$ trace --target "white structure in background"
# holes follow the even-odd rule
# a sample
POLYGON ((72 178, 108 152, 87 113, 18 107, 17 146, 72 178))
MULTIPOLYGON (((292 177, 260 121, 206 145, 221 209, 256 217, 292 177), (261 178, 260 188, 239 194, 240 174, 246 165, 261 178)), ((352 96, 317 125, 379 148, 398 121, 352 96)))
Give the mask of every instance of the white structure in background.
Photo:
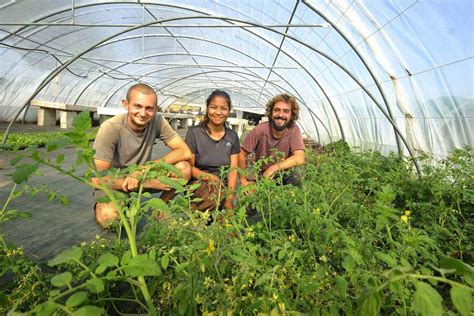
POLYGON ((236 132, 237 132, 238 136, 241 137, 245 129, 248 125, 248 120, 240 118, 229 118, 228 117, 227 122, 232 129, 236 132))

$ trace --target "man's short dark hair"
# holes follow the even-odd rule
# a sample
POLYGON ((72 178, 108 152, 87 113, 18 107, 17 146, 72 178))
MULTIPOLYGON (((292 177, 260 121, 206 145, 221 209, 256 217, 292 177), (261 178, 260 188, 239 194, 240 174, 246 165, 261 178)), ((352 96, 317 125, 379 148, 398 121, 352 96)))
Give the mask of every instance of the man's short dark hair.
POLYGON ((156 93, 154 89, 148 85, 143 83, 139 83, 132 85, 128 90, 126 96, 127 101, 130 101, 131 95, 134 90, 143 94, 151 94, 155 96, 156 103, 157 101, 157 97, 156 93))

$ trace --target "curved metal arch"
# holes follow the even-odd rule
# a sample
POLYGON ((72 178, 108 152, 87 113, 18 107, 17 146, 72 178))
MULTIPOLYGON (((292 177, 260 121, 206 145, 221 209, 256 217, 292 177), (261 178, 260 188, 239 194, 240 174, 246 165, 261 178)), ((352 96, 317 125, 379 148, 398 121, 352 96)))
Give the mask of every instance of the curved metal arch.
MULTIPOLYGON (((94 83, 105 75, 110 72, 133 63, 136 61, 144 59, 158 57, 167 56, 180 55, 189 56, 188 54, 180 53, 161 53, 159 54, 154 54, 145 56, 141 56, 126 63, 124 63, 113 68, 106 72, 101 74, 95 78, 88 84, 84 87, 80 94, 76 98, 73 104, 76 104, 79 100, 85 90, 91 86, 94 83)), ((236 64, 231 62, 231 61, 221 58, 209 55, 203 54, 193 54, 193 56, 195 56, 207 58, 214 59, 222 61, 229 63, 233 65, 237 65, 236 64)), ((171 69, 180 68, 180 66, 169 66, 171 67, 166 67, 162 69, 164 70, 171 69)))
MULTIPOLYGON (((205 95, 209 94, 209 91, 212 91, 212 88, 206 89, 207 91, 204 93, 199 94, 194 98, 189 100, 184 104, 181 106, 179 110, 193 101, 199 98, 200 98, 205 95)), ((187 96, 192 93, 194 93, 194 91, 191 92, 184 95, 183 94, 183 98, 187 96)), ((253 98, 249 97, 250 98, 254 101, 257 102, 257 100, 253 98)), ((229 90, 232 91, 233 91, 231 87, 229 90)), ((172 119, 174 116, 171 117, 171 118, 172 119)))
MULTIPOLYGON (((223 86, 225 87, 219 89, 228 89, 231 91, 244 95, 255 102, 257 105, 257 101, 255 98, 248 94, 244 94, 238 91, 237 89, 241 89, 241 87, 237 87, 229 86, 230 87, 223 86)), ((196 89, 191 89, 186 87, 179 91, 180 94, 184 91, 189 91, 191 92, 187 92, 179 97, 181 99, 185 98, 191 94, 195 93, 196 89)), ((176 96, 168 96, 161 102, 165 102, 165 101, 174 97, 175 100, 179 98, 176 96)), ((207 91, 205 92, 208 93, 216 88, 206 87, 206 88, 202 88, 207 91)), ((205 95, 205 93, 198 95, 201 96, 205 95)), ((181 86, 185 86, 187 84, 185 84, 181 86)))
MULTIPOLYGON (((227 89, 227 88, 231 91, 244 95, 253 101, 257 104, 257 100, 255 98, 248 94, 244 94, 237 90, 234 90, 234 87, 225 87, 221 89, 227 89)), ((180 93, 184 91, 188 91, 191 90, 191 91, 184 94, 179 97, 180 99, 184 99, 185 98, 191 94, 195 93, 196 90, 192 90, 188 88, 185 88, 178 92, 180 93)), ((205 93, 199 94, 199 97, 201 97, 206 94, 209 93, 215 89, 210 87, 208 88, 203 88, 207 91, 205 93)), ((169 99, 173 97, 174 97, 175 100, 179 98, 176 96, 168 96, 161 102, 164 102, 169 99)), ((241 89, 241 87, 237 87, 237 89, 241 89)), ((194 100, 198 98, 195 98, 191 100, 194 100)))
MULTIPOLYGON (((318 136, 318 142, 321 142, 321 139, 319 135, 319 131, 313 116, 317 117, 313 112, 309 111, 309 113, 315 127, 317 136, 318 136)), ((204 95, 205 94, 200 94, 199 96, 185 103, 180 109, 196 99, 204 95)), ((258 100, 248 95, 245 95, 248 97, 254 101, 255 101, 255 104, 258 104, 258 100)), ((309 135, 309 134, 306 130, 303 125, 299 124, 305 133, 309 135)), ((332 143, 332 138, 330 133, 329 135, 328 133, 329 139, 332 143)), ((302 103, 303 104, 305 108, 309 109, 309 108, 306 104, 302 103)), ((194 92, 195 91, 193 91, 184 95, 183 97, 190 94, 194 92)), ((213 89, 207 89, 206 94, 210 92, 208 91, 213 89)), ((233 89, 231 88, 227 88, 228 90, 233 91, 233 89)), ((262 91, 257 94, 262 95, 262 91)), ((226 87, 222 87, 221 89, 226 89, 226 87)))
MULTIPOLYGON (((116 93, 126 85, 131 83, 131 81, 128 81, 126 82, 115 89, 103 103, 104 105, 105 106, 116 93)), ((195 73, 190 76, 187 76, 177 80, 183 80, 193 76, 198 76, 203 74, 201 73, 195 73)), ((157 72, 157 70, 153 70, 140 76, 140 78, 146 77, 149 74, 157 72)), ((150 84, 152 87, 158 90, 160 90, 157 86, 156 84, 150 84)), ((249 90, 254 90, 254 88, 247 84, 245 84, 249 90)), ((241 86, 237 86, 235 87, 242 88, 242 86, 241 86)), ((236 74, 242 77, 244 77, 242 75, 238 74, 236 74)), ((223 71, 214 71, 217 72, 225 72, 223 71)))
MULTIPOLYGON (((302 0, 303 4, 304 4, 315 13, 332 26, 332 27, 345 41, 353 50, 359 58, 369 73, 369 74, 377 87, 381 95, 383 101, 387 109, 387 113, 393 121, 393 126, 396 125, 389 103, 381 85, 368 63, 361 53, 357 47, 342 31, 338 26, 334 23, 322 12, 306 1, 308 0, 302 0)), ((401 146, 399 137, 395 129, 395 126, 394 126, 394 132, 398 150, 400 155, 404 154, 403 153, 401 146)))
MULTIPOLYGON (((184 97, 194 92, 194 91, 203 89, 210 90, 215 90, 216 87, 190 87, 194 82, 188 82, 179 85, 179 89, 172 89, 176 93, 166 95, 162 102, 166 101, 173 98, 176 100, 184 97)), ((232 85, 231 87, 233 92, 246 96, 250 99, 255 102, 256 107, 258 107, 258 101, 254 97, 257 93, 255 88, 250 88, 243 86, 232 85), (241 92, 244 89, 248 89, 246 93, 241 92)), ((217 88, 222 89, 227 86, 225 84, 229 82, 228 78, 215 75, 213 77, 216 79, 223 79, 227 82, 222 84, 217 88)), ((274 94, 267 94, 266 97, 272 97, 274 94)))
MULTIPOLYGON (((336 118, 341 134, 342 139, 345 140, 345 134, 338 114, 331 100, 316 78, 300 63, 289 54, 282 50, 287 56, 298 64, 311 78, 315 82, 326 98, 336 118)), ((210 13, 204 11, 176 5, 165 4, 149 3, 142 3, 140 4, 161 6, 175 8, 181 10, 193 12, 201 14, 210 15, 210 13)), ((74 7, 77 9, 86 7, 99 5, 106 4, 131 4, 128 2, 103 2, 101 3, 90 4, 74 7)), ((276 47, 275 45, 260 35, 253 32, 244 28, 241 28, 263 40, 272 46, 276 47)), ((37 21, 65 12, 69 11, 69 9, 64 9, 66 10, 61 10, 36 20, 37 21)), ((318 127, 315 125, 316 131, 318 127)), ((25 27, 19 29, 27 28, 25 27)), ((277 74, 276 72, 273 73, 277 74)))
MULTIPOLYGON (((303 100, 299 100, 304 107, 317 118, 326 131, 332 142, 332 139, 331 134, 325 125, 322 121, 306 104, 303 100)), ((198 76, 203 74, 201 73, 197 73, 195 74, 189 75, 179 79, 167 84, 163 87, 157 88, 159 92, 160 91, 165 87, 194 76, 198 76)), ((125 85, 130 83, 131 82, 127 82, 115 90, 104 103, 105 104, 109 102, 109 101, 117 91, 124 87, 125 85)), ((283 91, 288 92, 287 90, 274 83, 270 83, 273 85, 279 88, 283 91)), ((211 71, 205 73, 226 72, 231 72, 229 71, 215 70, 217 71, 211 71)), ((252 74, 244 73, 240 72, 243 74, 239 76, 244 78, 243 75, 250 75, 252 74)), ((233 74, 235 74, 239 75, 239 72, 238 71, 232 71, 233 74)), ((263 79, 264 78, 257 75, 253 75, 253 76, 259 78, 263 79)), ((314 118, 311 116, 314 123, 316 127, 316 123, 314 122, 314 118)), ((153 86, 156 88, 156 85, 153 86)), ((319 137, 319 133, 318 131, 318 135, 319 137)))
MULTIPOLYGON (((74 5, 75 10, 90 7, 113 5, 140 5, 138 2, 134 3, 127 1, 105 1, 97 3, 92 3, 81 5, 74 5)), ((141 4, 152 5, 174 8, 185 11, 189 11, 201 14, 204 12, 199 10, 198 10, 187 7, 184 7, 170 4, 150 3, 143 3, 141 4)), ((71 11, 69 6, 68 8, 59 10, 48 14, 41 17, 33 21, 34 24, 40 21, 51 17, 60 14, 71 11)), ((31 26, 21 26, 10 34, 0 39, 0 41, 3 41, 15 35, 19 32, 31 26)))
MULTIPOLYGON (((239 88, 239 90, 243 89, 247 89, 251 92, 257 92, 256 87, 245 86, 231 85, 222 84, 218 86, 214 87, 207 86, 197 87, 189 86, 195 83, 190 82, 186 83, 179 84, 179 90, 172 90, 177 92, 172 95, 168 95, 161 101, 164 102, 170 99, 174 98, 175 100, 181 98, 190 94, 197 90, 205 89, 208 90, 212 90, 217 88, 220 89, 224 89, 230 87, 233 91, 237 92, 239 88), (186 93, 178 98, 175 94, 180 94, 184 92, 186 93)), ((251 93, 245 95, 251 99, 257 104, 258 100, 253 97, 251 93)), ((217 76, 213 76, 214 79, 228 79, 228 78, 217 76)), ((271 97, 272 95, 266 90, 266 96, 271 97)), ((199 75, 196 72, 195 76, 199 75)), ((228 81, 228 83, 233 81, 226 80, 228 81)))
MULTIPOLYGON (((305 108, 317 118, 326 131, 332 142, 332 139, 331 134, 328 129, 322 121, 306 104, 301 98, 300 100, 301 104, 305 106, 305 108)), ((180 81, 196 75, 199 75, 197 74, 193 74, 195 75, 186 76, 180 79, 165 85, 165 86, 160 88, 159 90, 160 90, 167 86, 171 85, 180 81)), ((273 85, 284 91, 289 93, 289 91, 278 85, 276 83, 270 82, 272 86, 273 85)), ((240 72, 236 71, 232 71, 233 74, 242 73, 242 75, 250 75, 250 74, 240 72)), ((223 72, 222 70, 217 70, 215 71, 210 71, 206 73, 223 72)), ((265 79, 263 77, 256 75, 252 75, 253 76, 261 79, 265 79)), ((312 118, 315 126, 317 130, 316 124, 313 117, 312 118)), ((319 130, 318 132, 318 138, 319 136, 319 130)))
MULTIPOLYGON (((318 127, 315 121, 313 115, 323 124, 320 118, 307 106, 306 106, 311 115, 312 120, 318 137, 318 141, 321 141, 321 139, 318 127)), ((196 56, 200 56, 208 58, 211 58, 223 61, 229 63, 233 65, 238 65, 234 63, 225 59, 220 58, 212 56, 201 54, 193 54, 196 56)), ((106 74, 102 74, 97 77, 84 88, 81 92, 79 96, 75 99, 74 104, 76 104, 85 90, 94 82, 106 74)), ((303 104, 307 104, 302 100, 304 100, 294 87, 284 78, 278 74, 276 75, 286 82, 294 91, 299 97, 303 104)), ((96 48, 103 47, 109 44, 118 42, 119 41, 128 39, 132 38, 136 38, 141 37, 138 35, 127 38, 123 38, 115 40, 111 42, 110 41, 101 45, 96 48)), ((236 51, 254 60, 258 63, 263 65, 263 63, 244 53, 240 51, 226 45, 223 46, 236 51)), ((120 65, 111 70, 117 69, 125 65, 131 64, 132 60, 131 62, 120 65)), ((158 54, 154 55, 150 55, 145 58, 154 57, 160 55, 169 55, 167 54, 158 54)), ((328 131, 328 136, 332 142, 332 137, 328 131)), ((256 73, 246 68, 243 68, 248 71, 255 74, 256 73)), ((142 58, 141 56, 139 59, 135 59, 134 61, 142 58)), ((182 55, 187 55, 186 53, 182 55)))
MULTIPOLYGON (((56 75, 68 66, 73 62, 99 45, 106 42, 108 40, 131 31, 155 24, 159 23, 182 20, 193 19, 217 19, 227 21, 238 22, 247 24, 262 28, 278 34, 282 34, 278 31, 256 23, 231 18, 208 16, 203 17, 201 16, 195 16, 193 17, 180 17, 155 21, 126 29, 108 37, 77 55, 56 69, 42 81, 33 94, 20 109, 8 126, 4 136, 4 143, 5 143, 13 123, 18 117, 21 112, 26 108, 37 93, 56 75)), ((342 65, 323 52, 319 51, 310 45, 299 40, 292 35, 286 34, 287 37, 318 53, 332 62, 336 65, 354 80, 372 100, 396 130, 402 139, 413 160, 418 173, 421 174, 421 171, 417 162, 414 154, 407 141, 393 121, 366 87, 349 71, 342 65)))
MULTIPOLYGON (((148 76, 150 74, 166 70, 172 69, 175 67, 167 67, 169 68, 155 69, 154 69, 149 72, 142 75, 140 75, 139 74, 138 79, 140 82, 141 78, 148 76)), ((115 91, 113 94, 115 94, 115 93, 126 85, 131 83, 136 80, 131 80, 127 81, 117 89, 115 91)), ((251 85, 246 84, 242 86, 242 84, 237 86, 234 86, 240 88, 246 88, 253 90, 256 88, 249 86, 251 85)), ((215 78, 220 79, 227 79, 228 81, 228 78, 224 77, 218 77, 214 76, 215 78)), ((155 87, 158 85, 154 84, 150 84, 151 86, 155 87)), ((193 76, 200 74, 198 73, 194 73, 193 76)), ((228 71, 226 72, 230 72, 232 71, 228 71)), ((105 103, 108 103, 108 99, 107 102, 105 103)), ((113 96, 112 94, 111 98, 113 96)))
MULTIPOLYGON (((233 47, 217 42, 197 37, 180 35, 173 37, 183 38, 201 41, 207 42, 224 47, 239 53, 251 59, 260 65, 264 65, 263 63, 256 59, 252 56, 245 53, 233 47)), ((141 35, 137 35, 113 40, 98 46, 97 48, 106 46, 107 45, 130 39, 140 38, 145 37, 162 37, 167 38, 168 36, 164 34, 146 34, 145 36, 141 35)), ((298 95, 301 100, 304 100, 297 90, 282 76, 276 72, 273 73, 277 76, 293 89, 294 94, 298 95)), ((321 139, 318 127, 314 120, 313 116, 312 119, 318 138, 318 141, 321 141, 321 139)), ((343 140, 345 140, 344 133, 341 125, 340 129, 343 140)), ((83 94, 84 90, 82 90, 78 98, 74 102, 75 105, 82 94, 83 94)), ((310 111, 311 115, 320 118, 312 111, 310 111)), ((87 89, 92 83, 90 83, 83 89, 87 89)), ((241 67, 248 71, 252 71, 244 67, 241 67)), ((332 141, 331 135, 328 135, 331 141, 332 141)), ((330 99, 327 100, 331 103, 330 99)))

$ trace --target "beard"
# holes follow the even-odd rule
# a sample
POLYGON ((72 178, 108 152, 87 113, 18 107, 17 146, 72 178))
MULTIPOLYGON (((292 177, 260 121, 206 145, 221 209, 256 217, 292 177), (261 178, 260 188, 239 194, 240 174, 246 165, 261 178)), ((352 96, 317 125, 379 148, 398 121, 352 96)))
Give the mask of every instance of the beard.
POLYGON ((269 118, 272 127, 276 130, 280 132, 291 126, 291 122, 287 120, 286 121, 283 125, 277 125, 275 121, 278 118, 282 118, 280 117, 275 117, 270 119, 269 118))

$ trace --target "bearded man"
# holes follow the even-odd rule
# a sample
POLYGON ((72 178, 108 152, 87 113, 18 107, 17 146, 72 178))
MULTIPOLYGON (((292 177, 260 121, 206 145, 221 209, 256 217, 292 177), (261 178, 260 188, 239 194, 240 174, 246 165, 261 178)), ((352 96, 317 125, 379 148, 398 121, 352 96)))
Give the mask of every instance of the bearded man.
MULTIPOLYGON (((255 159, 258 160, 265 157, 272 157, 271 162, 262 165, 260 172, 265 178, 273 178, 278 171, 283 170, 291 169, 290 173, 285 173, 282 180, 284 185, 289 184, 297 186, 301 186, 301 178, 300 174, 294 167, 305 164, 304 147, 303 138, 300 129, 295 123, 299 116, 300 109, 295 97, 285 94, 279 94, 271 99, 266 106, 266 111, 269 121, 261 123, 252 130, 248 135, 241 146, 241 150, 239 156, 239 168, 245 170, 246 168, 246 158, 251 153, 255 153, 255 159)), ((242 186, 246 186, 250 183, 246 175, 241 175, 240 180, 242 186)))

